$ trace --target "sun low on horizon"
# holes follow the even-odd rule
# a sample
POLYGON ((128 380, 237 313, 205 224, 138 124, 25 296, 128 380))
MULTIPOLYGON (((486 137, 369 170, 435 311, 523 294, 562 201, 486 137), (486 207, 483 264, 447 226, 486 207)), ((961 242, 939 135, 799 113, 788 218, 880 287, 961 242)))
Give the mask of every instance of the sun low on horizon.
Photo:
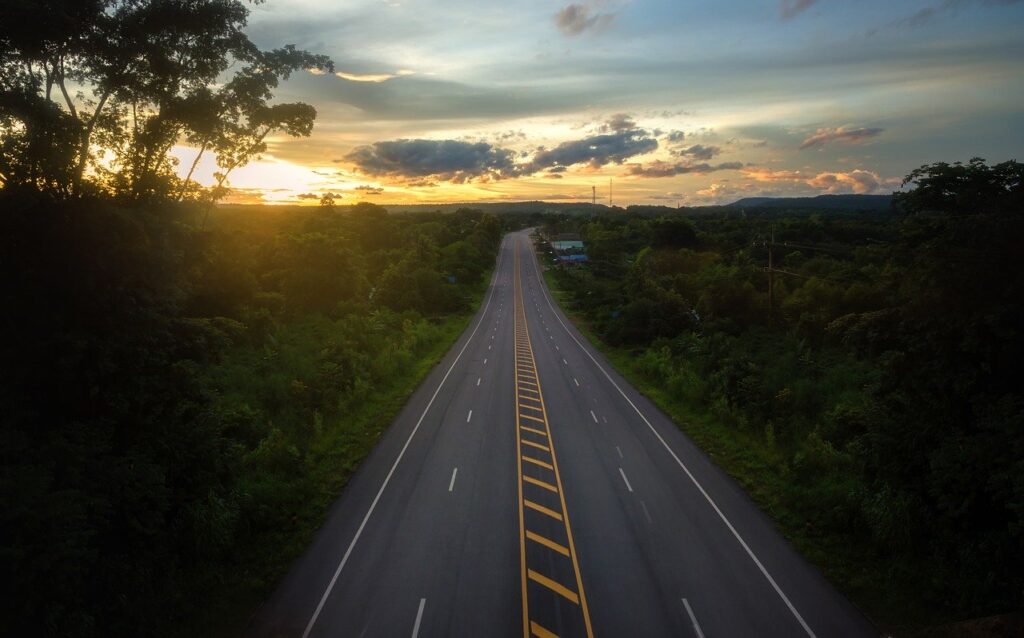
MULTIPOLYGON (((1017 65, 1024 48, 1018 29, 1024 18, 1024 2, 1013 0, 939 0, 843 3, 826 0, 699 2, 693 0, 477 3, 461 0, 358 1, 272 0, 253 6, 246 32, 263 48, 290 44, 332 57, 334 73, 312 69, 295 74, 276 91, 277 101, 310 103, 319 113, 310 137, 271 137, 261 159, 233 173, 228 203, 315 204, 328 192, 342 204, 369 201, 382 204, 543 200, 629 204, 704 205, 728 203, 744 197, 892 193, 909 171, 934 160, 1011 159, 1024 141, 1024 81, 1017 65)), ((197 151, 181 144, 172 151, 184 176, 197 151)), ((211 184, 216 163, 204 156, 194 171, 199 182, 211 184)))

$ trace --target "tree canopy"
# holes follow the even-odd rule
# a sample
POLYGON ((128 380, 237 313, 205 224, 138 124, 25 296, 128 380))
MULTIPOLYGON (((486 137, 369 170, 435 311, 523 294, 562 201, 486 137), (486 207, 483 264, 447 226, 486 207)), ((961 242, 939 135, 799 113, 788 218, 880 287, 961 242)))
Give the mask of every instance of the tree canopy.
POLYGON ((293 136, 309 136, 317 111, 305 103, 270 103, 278 83, 299 69, 333 70, 329 58, 297 49, 292 44, 265 52, 254 45, 243 31, 249 11, 242 0, 8 0, 0 4, 0 184, 6 189, 29 188, 57 198, 103 195, 134 202, 173 199, 216 199, 223 196, 231 172, 265 152, 267 136, 279 132, 293 136), (214 153, 219 168, 214 188, 204 189, 192 182, 193 172, 204 153, 214 153), (184 141, 198 149, 185 178, 178 178, 171 147, 184 141))

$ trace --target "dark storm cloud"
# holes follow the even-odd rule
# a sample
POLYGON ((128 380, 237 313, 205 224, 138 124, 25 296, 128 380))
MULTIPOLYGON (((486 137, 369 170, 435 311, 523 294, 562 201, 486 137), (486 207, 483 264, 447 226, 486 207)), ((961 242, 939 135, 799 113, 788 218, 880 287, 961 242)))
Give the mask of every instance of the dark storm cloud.
POLYGON ((377 142, 371 145, 358 147, 345 156, 345 160, 355 165, 362 174, 395 178, 421 178, 430 177, 438 180, 460 183, 479 178, 491 178, 498 179, 515 175, 516 168, 513 162, 514 152, 482 142, 473 143, 455 140, 402 139, 391 141, 377 142))
POLYGON ((536 153, 526 169, 530 173, 553 167, 565 167, 577 164, 587 164, 594 169, 612 163, 621 164, 629 158, 656 150, 659 143, 643 129, 632 128, 611 133, 601 134, 562 143, 552 149, 542 149, 536 153))
POLYGON ((671 163, 658 160, 644 166, 640 164, 630 164, 626 175, 653 178, 671 177, 677 175, 694 173, 703 174, 721 170, 737 170, 744 167, 743 162, 727 162, 714 165, 706 163, 695 164, 685 163, 671 163))
POLYGON ((699 160, 709 160, 713 158, 721 152, 721 148, 717 146, 696 144, 689 147, 673 150, 671 154, 682 157, 688 157, 699 160))
POLYGON ((614 16, 610 14, 604 14, 592 13, 591 8, 584 4, 570 4, 559 11, 555 16, 555 25, 564 34, 570 36, 579 35, 585 31, 601 27, 607 24, 614 16))
POLYGON ((836 128, 819 128, 816 133, 806 138, 801 144, 799 148, 802 149, 821 147, 831 142, 852 143, 857 143, 880 135, 884 129, 878 128, 859 128, 840 127, 836 128))

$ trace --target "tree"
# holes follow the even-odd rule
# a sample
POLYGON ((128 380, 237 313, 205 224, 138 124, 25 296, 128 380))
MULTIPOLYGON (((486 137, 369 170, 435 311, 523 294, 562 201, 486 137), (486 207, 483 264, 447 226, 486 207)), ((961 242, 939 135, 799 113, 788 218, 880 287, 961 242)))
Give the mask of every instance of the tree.
POLYGON ((894 194, 896 203, 907 215, 920 215, 930 213, 938 213, 948 215, 974 215, 988 213, 1019 213, 1024 210, 1024 166, 1013 160, 990 166, 982 158, 973 158, 965 165, 959 162, 951 164, 941 162, 923 166, 911 172, 903 182, 903 186, 914 186, 911 190, 894 194))
POLYGON ((222 197, 229 173, 265 151, 264 139, 274 131, 308 136, 316 111, 305 103, 267 105, 279 81, 300 68, 332 69, 331 60, 289 46, 261 52, 243 32, 249 12, 242 0, 27 0, 0 4, 0 70, 0 181, 5 187, 26 186, 62 197, 104 193, 134 202, 201 195, 191 184, 191 175, 204 152, 216 151, 221 171, 215 188, 205 196, 222 197), (178 180, 169 150, 182 139, 200 148, 185 180, 178 180), (236 66, 238 70, 218 89, 211 88, 236 66), (73 96, 74 86, 83 88, 73 96))

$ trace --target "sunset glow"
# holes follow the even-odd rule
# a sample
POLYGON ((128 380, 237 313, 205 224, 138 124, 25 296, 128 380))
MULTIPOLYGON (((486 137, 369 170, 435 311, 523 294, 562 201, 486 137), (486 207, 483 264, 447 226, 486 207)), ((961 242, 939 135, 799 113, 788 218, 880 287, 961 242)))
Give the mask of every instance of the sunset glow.
MULTIPOLYGON (((406 2, 285 0, 253 6, 248 32, 261 47, 289 43, 332 56, 337 72, 305 71, 293 76, 278 92, 279 101, 304 101, 317 107, 318 120, 310 138, 273 137, 263 159, 232 174, 230 202, 315 203, 324 192, 340 194, 342 203, 365 200, 384 203, 525 200, 590 200, 595 186, 599 201, 607 202, 609 178, 615 181, 616 203, 711 204, 747 196, 891 192, 908 171, 936 157, 1006 159, 1024 142, 1019 105, 1024 89, 1016 64, 1023 46, 1015 28, 1024 16, 1024 5, 1015 2, 785 3, 738 2, 723 4, 597 0, 559 7, 541 1, 480 7, 476 2, 421 0, 406 2)), ((195 150, 176 148, 183 174, 195 150)), ((210 183, 213 161, 201 165, 200 182, 210 183)))

